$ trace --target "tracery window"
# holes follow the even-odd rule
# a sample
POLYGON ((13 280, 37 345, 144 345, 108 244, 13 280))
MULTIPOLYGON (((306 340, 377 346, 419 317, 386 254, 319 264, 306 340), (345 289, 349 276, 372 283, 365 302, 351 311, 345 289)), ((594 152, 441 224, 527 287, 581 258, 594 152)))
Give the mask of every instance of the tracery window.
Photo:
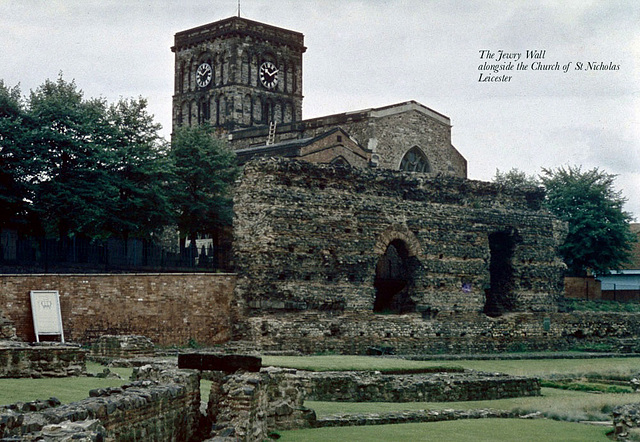
POLYGON ((400 170, 414 172, 425 172, 427 173, 431 171, 428 161, 425 155, 420 148, 414 147, 407 151, 402 159, 400 165, 400 170))

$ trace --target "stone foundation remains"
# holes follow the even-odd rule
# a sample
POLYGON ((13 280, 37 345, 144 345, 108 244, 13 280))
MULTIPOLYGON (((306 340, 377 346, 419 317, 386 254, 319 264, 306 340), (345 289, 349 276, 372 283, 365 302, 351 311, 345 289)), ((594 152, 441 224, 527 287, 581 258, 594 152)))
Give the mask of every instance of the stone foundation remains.
POLYGON ((486 400, 540 395, 540 381, 535 378, 518 377, 497 373, 467 372, 463 373, 441 373, 390 375, 377 372, 322 372, 320 373, 305 373, 299 376, 303 378, 308 400, 323 401, 366 402, 444 402, 486 400))
POLYGON ((103 335, 92 345, 91 352, 91 356, 97 357, 118 358, 126 358, 153 357, 155 353, 155 348, 153 342, 149 339, 143 336, 133 335, 103 335))
POLYGON ((10 345, 0 345, 0 378, 33 378, 79 376, 86 373, 85 351, 76 346, 62 344, 30 346, 16 342, 10 345))
POLYGON ((635 403, 633 404, 629 404, 618 407, 613 410, 614 440, 630 440, 635 441, 640 440, 640 403, 635 403))
MULTIPOLYGON (((92 390, 90 398, 71 404, 58 406, 53 402, 50 407, 32 411, 27 407, 6 407, 0 410, 0 438, 20 438, 20 440, 42 440, 37 438, 62 426, 75 435, 85 433, 86 440, 141 441, 191 441, 200 429, 200 402, 199 377, 198 372, 157 369, 148 366, 139 369, 134 373, 138 380, 118 388, 92 390), (92 428, 95 420, 99 420, 99 425, 92 428)), ((56 439, 52 437, 46 440, 68 440, 62 438, 56 439)))

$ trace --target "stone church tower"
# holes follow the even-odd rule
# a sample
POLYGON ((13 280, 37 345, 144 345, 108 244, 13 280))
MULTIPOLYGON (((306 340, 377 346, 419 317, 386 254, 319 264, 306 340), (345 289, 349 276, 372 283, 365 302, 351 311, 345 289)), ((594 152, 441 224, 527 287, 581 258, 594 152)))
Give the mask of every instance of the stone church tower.
POLYGON ((451 143, 451 122, 448 117, 415 101, 409 101, 382 107, 353 111, 306 120, 302 119, 302 85, 303 55, 306 50, 303 34, 239 17, 232 17, 176 33, 173 49, 175 56, 175 83, 173 101, 173 127, 209 124, 235 149, 239 165, 260 157, 283 157, 315 163, 326 163, 363 168, 380 168, 434 175, 467 176, 467 161, 451 143))
POLYGON ((173 100, 173 126, 207 123, 227 131, 261 125, 288 123, 302 120, 302 56, 305 51, 303 34, 238 17, 226 19, 177 33, 172 50, 175 54, 175 84, 173 100))

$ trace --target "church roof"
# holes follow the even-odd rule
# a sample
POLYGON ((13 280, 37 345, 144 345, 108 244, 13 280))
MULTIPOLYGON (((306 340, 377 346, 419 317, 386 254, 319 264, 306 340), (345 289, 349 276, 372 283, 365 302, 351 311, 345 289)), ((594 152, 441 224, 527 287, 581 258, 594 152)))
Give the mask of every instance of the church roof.
POLYGON ((316 136, 312 137, 288 139, 269 145, 264 144, 247 148, 239 149, 235 151, 239 164, 244 164, 252 158, 256 156, 264 157, 269 156, 296 157, 301 155, 302 148, 313 144, 337 132, 341 132, 353 142, 357 144, 342 128, 335 127, 316 136))
POLYGON ((451 124, 449 117, 431 109, 414 100, 403 102, 377 108, 370 108, 362 110, 353 111, 325 116, 305 120, 301 121, 308 126, 312 126, 316 124, 321 125, 330 125, 346 121, 353 121, 368 118, 377 118, 384 117, 411 111, 417 111, 442 123, 450 126, 451 124))

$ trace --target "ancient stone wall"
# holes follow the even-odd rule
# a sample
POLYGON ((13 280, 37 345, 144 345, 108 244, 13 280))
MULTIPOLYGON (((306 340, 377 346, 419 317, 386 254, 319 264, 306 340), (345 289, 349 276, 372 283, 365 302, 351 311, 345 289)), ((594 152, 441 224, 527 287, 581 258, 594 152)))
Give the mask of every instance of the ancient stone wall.
MULTIPOLYGON (((490 307, 500 313, 533 311, 551 312, 556 309, 555 300, 562 292, 563 263, 558 258, 556 248, 563 235, 563 226, 541 208, 543 192, 536 188, 509 189, 494 184, 447 177, 430 178, 424 175, 389 171, 359 170, 275 159, 247 164, 235 196, 234 245, 238 278, 234 301, 238 318, 273 314, 275 318, 296 320, 290 313, 321 312, 319 320, 341 314, 362 313, 367 320, 381 298, 392 312, 416 312, 424 321, 457 313, 482 313, 490 307), (384 279, 381 268, 401 267, 398 274, 384 279), (510 269, 507 277, 493 270, 494 255, 498 255, 498 267, 510 269), (497 235, 506 251, 494 250, 492 235, 497 235), (405 285, 394 293, 384 287, 399 282, 405 285), (390 245, 396 250, 396 258, 389 256, 390 245)), ((245 331, 239 326, 236 336, 241 338, 245 331)), ((361 324, 366 335, 374 334, 361 324)), ((319 326, 309 322, 310 330, 319 326)))
POLYGON ((99 275, 49 275, 0 275, 0 292, 3 296, 3 312, 15 325, 18 337, 26 341, 35 341, 30 301, 30 290, 57 290, 60 296, 61 312, 65 337, 69 341, 92 343, 103 335, 144 335, 159 345, 186 345, 191 340, 208 345, 224 342, 229 336, 229 306, 236 275, 226 274, 121 274, 99 275))
POLYGON ((400 354, 480 353, 534 351, 562 351, 580 349, 605 348, 613 352, 640 352, 640 345, 634 337, 640 335, 640 314, 589 312, 559 313, 511 313, 494 319, 481 313, 451 314, 440 314, 435 318, 425 319, 418 313, 398 315, 376 314, 372 312, 334 314, 323 312, 289 312, 252 317, 247 322, 245 337, 253 349, 266 352, 283 351, 306 354, 323 353, 364 354, 379 351, 400 354))
POLYGON ((308 400, 323 401, 368 402, 442 402, 486 400, 540 395, 540 383, 538 379, 512 376, 498 373, 465 372, 459 373, 404 374, 400 375, 383 374, 379 372, 320 372, 318 373, 305 373, 300 376, 305 379, 306 396, 308 400))
POLYGON ((613 440, 628 440, 635 441, 640 440, 640 403, 632 403, 615 408, 612 413, 613 417, 614 433, 613 440))
POLYGON ((144 336, 132 335, 103 335, 92 346, 91 351, 91 355, 96 357, 117 358, 133 358, 154 356, 155 352, 155 348, 153 342, 144 336))
MULTIPOLYGON (((149 369, 148 377, 155 380, 139 380, 117 388, 91 390, 91 397, 71 404, 51 407, 31 412, 21 408, 0 410, 0 437, 21 437, 27 439, 28 433, 41 432, 47 425, 73 422, 80 423, 98 420, 106 432, 107 440, 120 441, 189 441, 199 431, 200 417, 199 411, 200 401, 199 376, 197 372, 157 370, 149 369)), ((146 377, 143 370, 137 375, 141 378, 146 377)), ((81 425, 77 430, 83 432, 81 425)))
POLYGON ((296 370, 268 367, 258 373, 244 372, 229 374, 217 371, 213 373, 211 390, 208 407, 208 418, 212 421, 211 436, 240 441, 264 441, 271 431, 310 427, 315 420, 315 413, 303 406, 305 390, 302 384, 302 378, 298 376, 296 370))
POLYGON ((13 322, 6 318, 0 308, 0 341, 6 340, 9 341, 13 341, 17 340, 16 330, 13 322))
POLYGON ((79 376, 86 373, 85 351, 75 346, 55 345, 32 346, 0 346, 0 378, 33 378, 79 376))

